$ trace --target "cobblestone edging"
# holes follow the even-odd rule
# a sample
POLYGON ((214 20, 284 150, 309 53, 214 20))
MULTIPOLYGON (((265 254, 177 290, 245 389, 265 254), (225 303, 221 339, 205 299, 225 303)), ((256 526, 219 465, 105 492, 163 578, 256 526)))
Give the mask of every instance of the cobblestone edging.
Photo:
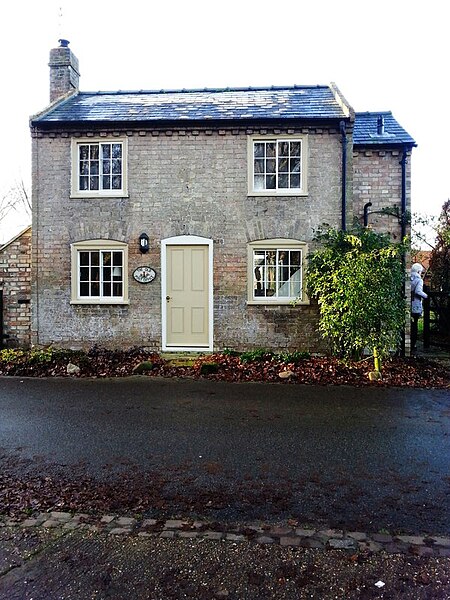
POLYGON ((331 529, 304 529, 296 527, 259 524, 244 526, 236 526, 214 522, 174 519, 164 520, 136 518, 113 515, 105 515, 100 517, 79 513, 55 512, 40 513, 33 517, 24 519, 0 518, 0 527, 36 528, 60 528, 64 531, 83 529, 95 532, 103 532, 111 536, 134 535, 142 537, 157 537, 171 539, 199 539, 220 540, 232 542, 251 542, 261 544, 272 544, 284 546, 324 549, 339 549, 358 552, 364 551, 409 554, 424 556, 450 557, 450 537, 430 536, 393 535, 386 533, 369 533, 331 529))

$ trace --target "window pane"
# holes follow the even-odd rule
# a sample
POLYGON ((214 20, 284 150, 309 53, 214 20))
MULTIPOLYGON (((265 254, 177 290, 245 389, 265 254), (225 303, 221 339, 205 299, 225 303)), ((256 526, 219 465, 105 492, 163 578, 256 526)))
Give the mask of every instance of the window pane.
POLYGON ((299 251, 291 251, 290 254, 290 264, 293 266, 297 266, 301 265, 301 252, 299 251))
POLYGON ((121 160, 117 159, 113 159, 112 162, 112 173, 115 174, 121 174, 121 160))
POLYGON ((89 190, 98 190, 99 188, 99 180, 98 176, 92 176, 89 178, 90 186, 89 190))
POLYGON ((109 158, 110 158, 111 152, 111 148, 110 144, 102 144, 102 155, 104 159, 109 158))
POLYGON ((121 297, 122 295, 122 290, 123 288, 122 283, 113 283, 113 296, 116 297, 121 297))
POLYGON ((300 171, 300 158, 291 158, 290 161, 290 171, 293 173, 299 173, 300 171))
POLYGON ((117 144, 112 144, 112 157, 115 158, 119 158, 119 160, 122 156, 122 144, 119 144, 115 143, 117 144))
POLYGON ((274 175, 267 175, 266 178, 266 189, 275 189, 276 185, 276 176, 274 175))
POLYGON ((122 177, 119 175, 114 175, 112 178, 112 189, 118 190, 122 189, 122 177))
POLYGON ((275 173, 276 171, 276 160, 272 159, 268 159, 267 161, 266 159, 266 173, 275 173))
POLYGON ((100 271, 99 267, 91 267, 91 280, 94 281, 100 281, 100 271))
POLYGON ((91 285, 91 296, 100 296, 100 283, 98 282, 93 282, 91 285))
POLYGON ((300 268, 293 272, 291 276, 290 281, 290 294, 288 294, 292 297, 296 297, 300 295, 301 290, 300 286, 301 280, 301 270, 300 268))
POLYGON ((275 157, 276 155, 276 146, 275 142, 267 142, 266 145, 266 157, 275 157))
POLYGON ((287 173, 288 171, 288 159, 286 158, 280 158, 278 161, 278 168, 279 172, 283 173, 287 173))
POLYGON ((89 281, 89 267, 80 267, 80 281, 89 281))
POLYGON ((87 145, 80 145, 79 148, 79 154, 80 160, 87 160, 89 157, 89 146, 87 145))
POLYGON ((79 187, 81 191, 84 191, 89 189, 89 180, 88 176, 81 176, 79 179, 79 187))
POLYGON ((254 143, 254 157, 257 158, 263 158, 265 155, 265 144, 263 143, 254 143))
POLYGON ((106 297, 110 297, 111 295, 111 284, 110 282, 107 282, 103 283, 103 296, 106 297))
POLYGON ((265 283, 266 283, 266 291, 265 295, 268 296, 272 296, 275 294, 276 288, 276 267, 274 266, 268 266, 267 269, 267 279, 265 283))
POLYGON ((301 143, 299 142, 291 142, 290 145, 290 155, 292 156, 299 157, 301 154, 301 143))
POLYGON ((98 175, 99 173, 99 161, 91 161, 90 166, 90 174, 93 175, 98 175))
POLYGON ((262 159, 255 159, 254 164, 254 172, 257 173, 264 173, 264 160, 262 159))
POLYGON ((254 189, 257 190, 264 190, 265 188, 265 176, 263 175, 255 175, 254 180, 254 189))
POLYGON ((284 157, 290 156, 289 155, 289 142, 285 141, 278 143, 278 150, 279 156, 284 157))
POLYGON ((91 253, 90 251, 91 259, 91 264, 95 266, 97 266, 100 264, 99 260, 99 252, 97 251, 92 251, 91 253))
POLYGON ((279 175, 278 182, 278 187, 281 188, 288 188, 289 186, 289 182, 287 173, 282 175, 279 175))
POLYGON ((111 180, 109 175, 104 175, 102 178, 102 188, 103 190, 107 190, 110 189, 111 180))
POLYGON ((87 161, 81 161, 80 164, 80 175, 89 175, 89 162, 87 161))
POLYGON ((291 175, 290 178, 290 188, 300 188, 300 175, 291 175))
POLYGON ((103 267, 103 281, 111 281, 111 267, 103 267))
POLYGON ((99 146, 97 145, 91 145, 89 146, 90 150, 90 159, 93 160, 98 160, 99 156, 99 146))
POLYGON ((111 170, 111 165, 110 161, 102 161, 102 173, 105 174, 109 174, 111 170))
POLYGON ((80 252, 79 254, 80 260, 80 264, 81 266, 85 266, 89 265, 89 252, 80 252))
POLYGON ((263 293, 264 276, 264 253, 259 252, 255 250, 253 259, 254 265, 254 280, 253 284, 254 296, 262 296, 264 292, 263 293))
POLYGON ((107 266, 111 265, 111 252, 104 251, 103 253, 102 251, 102 264, 105 266, 107 266))
POLYGON ((80 283, 80 297, 84 297, 89 296, 89 283, 80 283))
POLYGON ((121 251, 114 251, 113 254, 113 265, 116 266, 122 266, 122 262, 123 255, 121 251))

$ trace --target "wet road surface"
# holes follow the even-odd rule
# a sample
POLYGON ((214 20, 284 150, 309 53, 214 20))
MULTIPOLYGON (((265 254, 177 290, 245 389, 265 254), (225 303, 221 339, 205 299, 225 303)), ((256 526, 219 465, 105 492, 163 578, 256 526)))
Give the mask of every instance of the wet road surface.
POLYGON ((303 523, 323 523, 338 527, 352 527, 376 530, 384 528, 415 532, 446 533, 450 532, 450 471, 450 393, 445 390, 327 387, 274 384, 244 384, 140 377, 114 380, 24 379, 0 379, 0 445, 2 460, 34 474, 56 467, 67 476, 78 476, 79 469, 99 480, 111 479, 123 470, 133 470, 137 477, 149 471, 161 473, 165 481, 162 493, 167 511, 189 511, 190 499, 202 493, 205 500, 201 513, 211 518, 241 520, 294 518, 303 523))

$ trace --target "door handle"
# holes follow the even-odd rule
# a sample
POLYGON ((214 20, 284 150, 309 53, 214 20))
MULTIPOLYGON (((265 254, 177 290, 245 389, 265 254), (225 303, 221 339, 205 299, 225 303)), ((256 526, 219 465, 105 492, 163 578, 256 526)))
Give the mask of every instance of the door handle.
POLYGON ((166 296, 166 300, 168 301, 172 298, 170 296, 166 296))

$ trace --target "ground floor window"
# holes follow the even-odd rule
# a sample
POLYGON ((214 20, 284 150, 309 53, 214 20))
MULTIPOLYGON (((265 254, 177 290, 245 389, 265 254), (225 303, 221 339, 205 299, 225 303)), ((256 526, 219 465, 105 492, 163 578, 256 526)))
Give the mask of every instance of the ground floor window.
POLYGON ((127 271, 127 244, 110 240, 91 240, 76 243, 72 245, 72 303, 128 303, 127 271))
POLYGON ((248 300, 252 303, 289 303, 295 300, 303 303, 306 299, 303 290, 303 265, 306 252, 306 244, 295 240, 278 239, 280 240, 261 240, 250 243, 248 259, 249 265, 249 289, 248 300))

